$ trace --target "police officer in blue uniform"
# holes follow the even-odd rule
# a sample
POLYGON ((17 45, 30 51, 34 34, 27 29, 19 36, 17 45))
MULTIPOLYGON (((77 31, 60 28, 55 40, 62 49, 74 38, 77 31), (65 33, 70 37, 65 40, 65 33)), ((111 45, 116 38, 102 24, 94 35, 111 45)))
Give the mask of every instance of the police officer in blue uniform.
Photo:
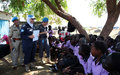
POLYGON ((25 25, 22 25, 21 32, 22 44, 23 48, 24 58, 25 69, 27 72, 31 70, 30 69, 29 67, 34 65, 33 62, 35 62, 35 61, 34 56, 35 58, 36 49, 37 45, 36 47, 36 42, 33 42, 34 34, 33 36, 33 31, 35 28, 34 24, 33 26, 34 20, 35 19, 33 15, 28 15, 27 22, 25 25))
POLYGON ((42 20, 42 22, 39 26, 40 33, 39 38, 39 42, 40 56, 40 61, 43 65, 43 59, 42 61, 43 57, 43 49, 45 49, 47 54, 47 63, 50 63, 50 58, 48 57, 50 57, 49 44, 47 36, 47 32, 48 34, 46 27, 48 23, 49 19, 46 17, 45 16, 42 20))

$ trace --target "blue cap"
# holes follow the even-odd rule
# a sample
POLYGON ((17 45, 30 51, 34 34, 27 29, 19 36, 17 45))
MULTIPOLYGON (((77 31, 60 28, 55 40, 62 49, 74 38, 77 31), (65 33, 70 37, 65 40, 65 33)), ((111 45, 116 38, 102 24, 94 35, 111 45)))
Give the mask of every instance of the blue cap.
POLYGON ((50 20, 46 17, 45 16, 42 20, 42 22, 48 22, 50 20))
POLYGON ((19 19, 17 17, 13 17, 12 20, 13 23, 16 19, 17 20, 19 19))
POLYGON ((28 15, 28 17, 32 18, 36 18, 32 15, 28 15))

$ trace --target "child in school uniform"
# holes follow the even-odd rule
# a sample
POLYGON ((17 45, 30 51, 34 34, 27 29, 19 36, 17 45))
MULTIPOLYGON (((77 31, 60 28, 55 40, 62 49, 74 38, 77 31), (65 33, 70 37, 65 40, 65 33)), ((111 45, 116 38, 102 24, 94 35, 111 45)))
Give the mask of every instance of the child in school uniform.
POLYGON ((116 52, 115 49, 114 49, 117 42, 117 41, 113 39, 110 37, 106 39, 106 42, 108 47, 107 51, 108 49, 108 53, 112 53, 116 52))
POLYGON ((61 44, 59 40, 56 40, 55 46, 56 45, 55 47, 57 48, 61 48, 62 46, 62 42, 61 44))
POLYGON ((55 57, 55 49, 56 37, 52 37, 52 39, 50 41, 50 48, 51 46, 50 50, 51 60, 54 60, 55 59, 54 55, 55 57))
POLYGON ((64 47, 65 47, 69 48, 71 43, 70 44, 70 40, 67 40, 64 45, 64 47))
POLYGON ((91 51, 92 55, 95 57, 92 63, 92 68, 91 69, 92 73, 91 71, 92 75, 108 75, 108 73, 102 66, 102 61, 104 57, 104 53, 105 54, 107 50, 107 46, 104 42, 100 41, 96 41, 92 44, 91 51))
POLYGON ((78 64, 74 64, 74 66, 70 66, 64 69, 66 70, 63 71, 70 71, 68 70, 73 71, 77 70, 76 73, 78 70, 78 73, 82 73, 81 72, 80 70, 82 69, 76 69, 79 68, 82 66, 83 66, 83 71, 85 72, 82 72, 84 75, 87 75, 88 63, 89 60, 90 62, 90 57, 89 59, 90 55, 90 46, 85 44, 81 45, 81 47, 79 49, 79 54, 75 56, 77 56, 78 64), (81 66, 80 67, 80 65, 81 65, 81 66))
POLYGON ((49 32, 48 30, 49 36, 50 37, 52 37, 54 32, 53 33, 52 26, 51 25, 47 26, 49 27, 49 32))
POLYGON ((68 36, 66 37, 65 38, 64 47, 69 48, 70 48, 71 42, 70 42, 73 38, 73 36, 68 36))
POLYGON ((74 55, 77 56, 79 52, 79 46, 77 46, 77 42, 73 39, 69 41, 71 42, 70 43, 69 48, 73 50, 74 55))
POLYGON ((90 46, 85 44, 82 44, 80 48, 79 49, 79 55, 77 55, 77 57, 79 61, 80 65, 81 63, 84 69, 86 75, 87 74, 89 70, 89 66, 90 68, 89 63, 92 62, 93 58, 93 57, 90 56, 90 46))

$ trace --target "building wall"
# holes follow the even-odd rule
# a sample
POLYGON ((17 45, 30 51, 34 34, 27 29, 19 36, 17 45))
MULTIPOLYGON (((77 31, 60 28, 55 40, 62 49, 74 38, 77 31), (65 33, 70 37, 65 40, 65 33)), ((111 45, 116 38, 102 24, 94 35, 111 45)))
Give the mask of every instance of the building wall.
POLYGON ((3 20, 10 20, 12 15, 12 14, 7 13, 0 11, 0 19, 3 20))
POLYGON ((1 34, 0 39, 4 34, 8 35, 10 25, 10 21, 12 14, 11 14, 4 12, 0 11, 0 36, 1 34))

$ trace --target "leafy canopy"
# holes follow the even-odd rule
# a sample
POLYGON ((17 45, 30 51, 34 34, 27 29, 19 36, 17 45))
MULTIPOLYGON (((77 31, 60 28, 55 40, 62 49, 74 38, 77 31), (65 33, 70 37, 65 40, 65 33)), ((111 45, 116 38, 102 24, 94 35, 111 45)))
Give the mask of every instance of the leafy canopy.
MULTIPOLYGON (((99 17, 100 17, 105 13, 107 12, 106 4, 106 0, 91 0, 91 1, 90 5, 93 11, 93 14, 98 16, 99 17)), ((115 4, 118 4, 119 0, 117 0, 117 3, 115 4)))
MULTIPOLYGON (((19 14, 23 14, 22 15, 26 20, 26 16, 29 14, 34 14, 36 18, 37 21, 40 21, 43 17, 47 17, 51 19, 51 20, 55 20, 57 24, 60 24, 63 19, 59 18, 61 17, 56 16, 56 15, 45 3, 41 0, 8 0, 6 1, 10 4, 9 5, 4 11, 11 13, 13 13, 15 17, 16 15, 19 16, 19 14)), ((62 7, 63 8, 67 11, 67 0, 59 0, 62 7)), ((55 2, 55 0, 50 0, 50 1, 57 9, 57 6, 55 2)), ((53 23, 52 21, 51 23, 53 23)))
POLYGON ((91 7, 93 11, 93 14, 99 16, 97 17, 101 17, 106 11, 106 0, 92 0, 90 4, 91 7))

